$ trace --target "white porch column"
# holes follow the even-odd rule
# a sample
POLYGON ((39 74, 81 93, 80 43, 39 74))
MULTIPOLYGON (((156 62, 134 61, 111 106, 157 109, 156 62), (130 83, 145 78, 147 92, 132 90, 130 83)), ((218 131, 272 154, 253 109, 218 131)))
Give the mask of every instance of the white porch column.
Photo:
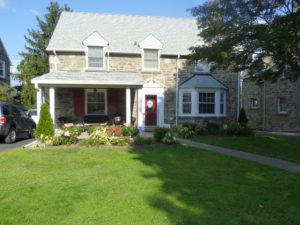
POLYGON ((56 122, 55 124, 55 89, 54 87, 50 87, 49 92, 49 97, 50 109, 50 113, 55 127, 56 122))
POLYGON ((131 92, 130 88, 126 88, 126 123, 127 125, 131 125, 131 92))
POLYGON ((42 105, 44 101, 44 89, 43 89, 39 87, 37 89, 37 99, 36 97, 37 103, 37 109, 38 121, 40 117, 41 104, 42 105))

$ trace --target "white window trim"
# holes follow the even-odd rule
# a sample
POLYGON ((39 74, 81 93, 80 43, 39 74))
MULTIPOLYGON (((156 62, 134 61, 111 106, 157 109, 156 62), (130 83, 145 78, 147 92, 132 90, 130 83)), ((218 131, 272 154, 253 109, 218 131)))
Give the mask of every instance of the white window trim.
POLYGON ((104 46, 95 46, 89 45, 91 46, 85 46, 85 57, 86 65, 85 70, 88 71, 102 71, 106 70, 106 57, 105 59, 106 53, 106 47, 104 46), (103 48, 103 67, 89 67, 88 54, 88 48, 91 47, 96 47, 103 48))
POLYGON ((5 65, 5 61, 1 60, 0 61, 2 64, 2 66, 3 74, 0 74, 1 79, 2 78, 5 78, 6 76, 5 65))
POLYGON ((179 92, 179 116, 182 117, 204 117, 202 118, 209 117, 226 117, 227 115, 227 103, 226 98, 227 100, 227 94, 226 90, 222 89, 202 89, 190 88, 188 89, 180 89, 179 92), (215 113, 211 114, 207 114, 199 113, 199 92, 208 93, 215 93, 215 113), (190 114, 184 113, 183 112, 183 93, 187 93, 188 92, 192 93, 191 94, 192 100, 192 109, 190 114), (220 112, 220 106, 221 102, 220 99, 222 91, 224 94, 224 112, 222 115, 220 112))
POLYGON ((148 48, 150 49, 146 48, 148 49, 142 49, 142 71, 145 72, 159 72, 160 70, 160 63, 161 59, 160 61, 161 54, 161 50, 159 49, 152 49, 148 48), (158 68, 156 69, 149 69, 144 67, 144 50, 157 50, 158 52, 158 68))
POLYGON ((85 115, 101 115, 107 115, 107 89, 95 89, 97 88, 93 89, 85 89, 85 115), (96 90, 96 92, 100 92, 104 93, 105 101, 105 109, 104 114, 98 114, 92 113, 94 114, 89 113, 89 114, 87 112, 87 93, 90 92, 94 92, 96 90))

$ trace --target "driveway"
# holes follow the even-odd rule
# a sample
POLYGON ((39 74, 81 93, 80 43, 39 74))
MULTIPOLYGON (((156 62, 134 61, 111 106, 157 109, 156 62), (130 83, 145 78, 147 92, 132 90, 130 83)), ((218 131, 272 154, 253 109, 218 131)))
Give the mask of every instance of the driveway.
POLYGON ((17 148, 23 147, 25 145, 30 143, 34 141, 34 139, 18 139, 15 143, 11 144, 6 144, 2 142, 0 142, 0 152, 1 152, 12 149, 17 148))

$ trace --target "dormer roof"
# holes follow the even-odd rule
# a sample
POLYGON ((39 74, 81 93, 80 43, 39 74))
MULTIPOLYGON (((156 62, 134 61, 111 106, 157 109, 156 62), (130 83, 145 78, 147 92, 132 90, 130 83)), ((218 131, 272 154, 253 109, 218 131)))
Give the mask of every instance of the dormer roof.
POLYGON ((139 45, 140 48, 145 49, 162 49, 163 46, 161 42, 151 34, 152 35, 150 35, 143 40, 139 45))
POLYGON ((88 46, 108 46, 108 41, 103 38, 99 33, 95 32, 93 32, 93 33, 89 35, 86 39, 83 40, 83 45, 88 46))

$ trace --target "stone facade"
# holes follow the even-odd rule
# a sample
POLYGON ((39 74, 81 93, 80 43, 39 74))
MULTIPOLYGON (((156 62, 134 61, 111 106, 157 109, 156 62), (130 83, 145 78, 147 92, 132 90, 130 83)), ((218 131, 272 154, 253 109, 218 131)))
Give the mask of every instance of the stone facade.
MULTIPOLYGON (((105 70, 121 72, 136 72, 145 81, 151 79, 156 80, 165 86, 164 103, 165 101, 164 110, 165 125, 174 122, 176 111, 176 76, 177 56, 161 56, 160 61, 160 71, 154 72, 142 71, 142 58, 140 54, 115 54, 110 53, 110 55, 105 57, 105 70)), ((66 53, 56 52, 56 56, 50 54, 50 71, 55 71, 55 60, 56 62, 56 67, 58 71, 85 71, 86 65, 86 61, 84 53, 66 53)), ((212 74, 216 79, 220 80, 224 85, 228 87, 227 100, 226 98, 227 106, 227 115, 226 119, 222 118, 216 120, 225 121, 233 121, 236 119, 237 77, 235 74, 230 74, 221 72, 217 72, 212 74)), ((73 106, 69 105, 70 103, 71 94, 67 89, 64 94, 64 90, 59 90, 57 96, 57 101, 59 102, 56 107, 57 111, 57 118, 63 114, 72 114, 73 110, 73 106), (63 109, 67 105, 69 110, 65 111, 63 109)), ((194 65, 189 65, 187 59, 185 57, 178 59, 179 79, 179 83, 183 82, 183 81, 194 74, 194 65)), ((137 90, 132 89, 132 116, 137 118, 138 111, 137 108, 137 90)), ((124 112, 122 112, 125 116, 125 93, 120 104, 124 104, 124 112)), ((190 121, 201 121, 204 119, 196 118, 191 118, 190 121)), ((215 119, 211 118, 210 121, 215 119)), ((179 117, 179 121, 182 121, 179 117)), ((188 118, 183 119, 187 120, 188 118)))
POLYGON ((273 131, 300 131, 300 81, 295 82, 291 82, 285 79, 278 79, 278 81, 274 83, 268 82, 268 81, 257 84, 249 79, 245 79, 243 82, 242 97, 242 104, 246 111, 250 124, 257 129, 273 131), (287 112, 283 113, 278 110, 279 105, 278 98, 285 98, 287 105, 287 112), (255 108, 251 107, 251 99, 257 99, 257 107, 255 108))
POLYGON ((4 46, 0 38, 0 60, 5 62, 5 77, 1 77, 0 75, 0 85, 4 83, 8 83, 6 84, 10 85, 10 60, 7 54, 6 53, 5 47, 4 46))

